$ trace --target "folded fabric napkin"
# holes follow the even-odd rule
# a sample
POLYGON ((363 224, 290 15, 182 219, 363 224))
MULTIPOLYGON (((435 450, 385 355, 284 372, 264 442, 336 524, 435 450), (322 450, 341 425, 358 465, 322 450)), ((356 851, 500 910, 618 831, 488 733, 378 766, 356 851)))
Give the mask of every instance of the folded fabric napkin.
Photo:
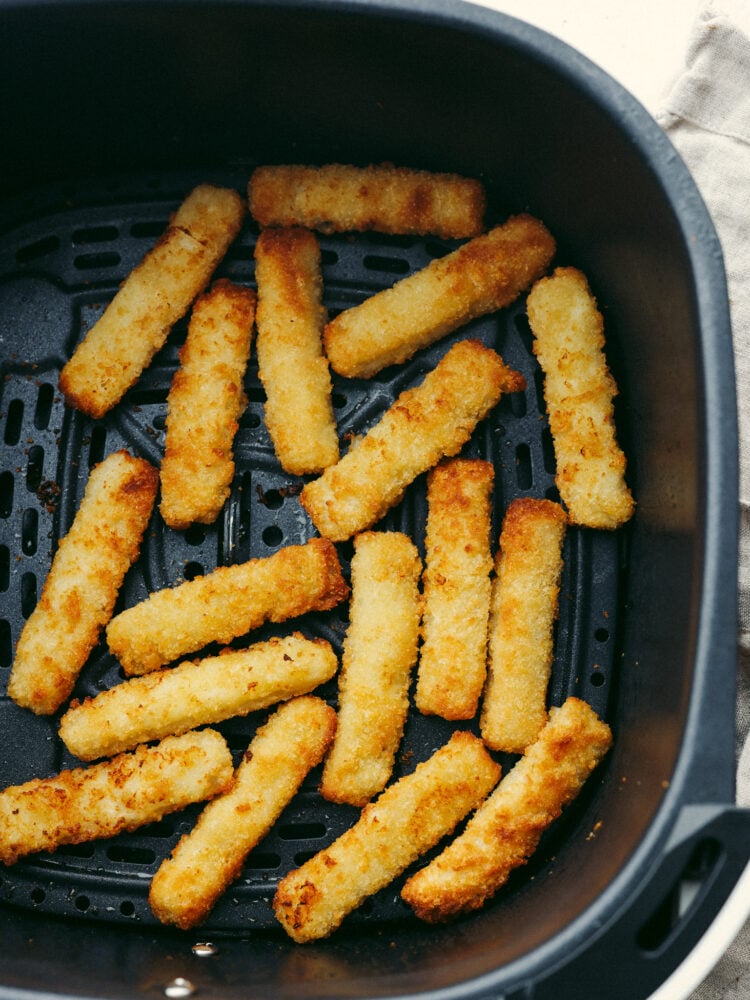
MULTIPOLYGON (((713 0, 703 7, 692 30, 684 71, 667 96, 657 118, 691 170, 714 221, 723 248, 728 282, 735 357, 740 437, 740 522, 737 733, 737 804, 750 805, 750 565, 750 3, 746 0, 713 0)), ((692 996, 691 1000, 746 1000, 750 997, 750 926, 748 922, 726 954, 692 996)))

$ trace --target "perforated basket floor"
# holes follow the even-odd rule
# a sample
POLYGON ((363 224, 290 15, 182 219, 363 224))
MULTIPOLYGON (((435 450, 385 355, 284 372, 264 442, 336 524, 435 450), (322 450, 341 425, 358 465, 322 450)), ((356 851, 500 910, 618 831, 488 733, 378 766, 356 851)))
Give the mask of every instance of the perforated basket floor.
MULTIPOLYGON (((251 164, 229 171, 112 178, 75 189, 48 189, 17 205, 0 241, 0 703, 0 788, 79 764, 57 739, 57 719, 39 718, 15 706, 5 695, 15 644, 42 587, 58 539, 69 529, 92 464, 123 446, 157 464, 163 452, 166 397, 187 323, 179 323, 137 387, 104 419, 96 423, 65 406, 57 388, 58 374, 74 345, 99 316, 118 285, 164 230, 167 218, 193 185, 204 180, 245 189, 251 164)), ((245 382, 249 401, 236 442, 236 477, 230 499, 215 525, 173 532, 154 513, 139 562, 128 575, 116 611, 143 598, 150 592, 227 564, 269 554, 284 545, 302 542, 316 533, 298 500, 299 481, 283 473, 276 461, 263 421, 263 395, 253 354, 245 382)), ((506 397, 473 436, 463 453, 492 459, 496 470, 494 542, 508 501, 522 495, 555 497, 553 451, 544 413, 541 382, 521 301, 509 310, 473 323, 401 367, 366 382, 334 379, 334 403, 341 438, 367 429, 403 388, 419 382, 454 341, 470 334, 499 350, 507 363, 525 373, 527 391, 506 397)), ((0 871, 0 899, 18 907, 106 921, 156 923, 146 902, 150 877, 198 813, 197 806, 129 835, 30 857, 0 871)), ((623 535, 568 530, 550 701, 559 705, 568 694, 578 694, 608 719, 615 687, 619 586, 626 556, 623 535)), ((352 824, 358 810, 326 803, 317 793, 319 771, 315 769, 267 838, 249 855, 241 877, 212 912, 205 931, 229 933, 276 927, 270 904, 277 880, 352 824)), ((450 242, 367 235, 321 237, 326 306, 333 315, 454 248, 450 242)), ((410 713, 394 776, 410 771, 460 726, 410 713)), ((409 532, 422 550, 425 513, 423 476, 381 525, 409 532)), ((250 285, 254 282, 253 249, 257 231, 249 220, 216 274, 250 285)), ((81 677, 75 696, 93 695, 123 679, 118 665, 102 643, 94 652, 81 677)), ((398 896, 401 879, 348 918, 347 925, 412 919, 398 896)), ((560 837, 573 836, 587 793, 545 837, 535 859, 518 878, 527 879, 548 862, 560 837)), ((288 623, 311 636, 325 636, 339 651, 346 626, 346 608, 288 623)), ((220 726, 238 760, 264 714, 235 719, 220 726)), ((285 631, 278 627, 245 636, 245 643, 285 631)), ((336 680, 318 691, 335 705, 336 680)), ((341 545, 342 563, 348 569, 349 545, 341 545)))

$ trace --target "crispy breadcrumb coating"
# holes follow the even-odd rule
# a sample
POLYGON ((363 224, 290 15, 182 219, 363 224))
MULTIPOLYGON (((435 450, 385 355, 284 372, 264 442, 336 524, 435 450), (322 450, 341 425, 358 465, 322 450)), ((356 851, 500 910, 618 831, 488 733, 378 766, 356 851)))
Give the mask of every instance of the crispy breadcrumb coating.
POLYGON ((70 695, 76 680, 111 615, 126 572, 137 558, 154 503, 158 486, 158 471, 148 462, 121 450, 110 455, 91 470, 82 501, 69 531, 60 541, 37 605, 25 623, 18 641, 7 693, 19 705, 40 714, 53 714, 70 695))
POLYGON ((233 448, 240 417, 247 403, 243 385, 251 344, 256 298, 255 291, 219 278, 196 302, 193 308, 186 340, 179 353, 180 365, 174 376, 167 401, 165 451, 160 471, 161 491, 160 509, 166 525, 174 529, 184 529, 194 522, 209 524, 214 522, 230 492, 235 469, 233 448))
POLYGON ((575 268, 557 268, 552 276, 541 280, 532 288, 527 300, 527 312, 534 339, 533 349, 544 373, 544 393, 557 464, 556 485, 573 524, 602 529, 615 529, 629 520, 635 510, 633 498, 625 481, 626 459, 616 439, 613 400, 617 393, 617 386, 607 366, 603 320, 584 274, 575 268))
POLYGON ((477 235, 482 231, 486 200, 484 188, 480 181, 455 174, 437 173, 382 164, 362 168, 343 164, 329 164, 322 166, 284 165, 260 166, 253 172, 248 187, 250 213, 261 226, 301 226, 327 233, 366 230, 395 234, 435 235, 445 238, 464 238, 477 235))
POLYGON ((526 862, 538 845, 541 835, 560 815, 564 807, 575 798, 588 778, 607 752, 612 742, 611 730, 585 702, 570 697, 561 708, 551 709, 549 721, 534 743, 471 818, 464 831, 430 863, 407 880, 400 894, 421 919, 434 923, 448 920, 481 907, 506 882, 511 871, 526 862))
POLYGON ((345 917, 368 897, 388 884, 421 855, 453 830, 459 821, 487 796, 500 777, 500 766, 489 756, 480 739, 467 732, 456 732, 449 741, 412 772, 387 788, 377 799, 364 807, 357 822, 329 846, 282 879, 277 888, 273 905, 278 920, 293 940, 301 943, 327 937, 339 926, 345 917))

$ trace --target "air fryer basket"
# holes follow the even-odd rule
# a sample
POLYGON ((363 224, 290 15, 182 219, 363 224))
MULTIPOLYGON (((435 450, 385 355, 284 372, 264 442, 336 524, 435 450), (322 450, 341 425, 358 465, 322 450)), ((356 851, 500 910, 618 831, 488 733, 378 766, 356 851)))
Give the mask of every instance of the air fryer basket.
MULTIPOLYGON (((645 997, 677 966, 713 919, 747 862, 750 817, 733 806, 733 756, 736 446, 732 360, 723 272, 717 239, 691 180, 658 128, 630 96, 570 48, 514 20, 458 3, 8 3, 0 9, 3 156, 0 214, 0 455, 0 781, 3 786, 76 764, 56 738, 56 722, 21 711, 4 695, 15 643, 46 576, 56 540, 69 528, 91 464, 122 445, 158 464, 163 450, 165 401, 186 324, 180 322, 139 384, 100 422, 65 408, 56 386, 61 365, 190 188, 203 180, 244 189, 254 164, 265 162, 390 162, 481 176, 489 189, 491 222, 525 209, 543 219, 559 240, 558 261, 585 269, 605 315, 610 363, 620 386, 618 425, 639 510, 622 533, 569 530, 550 701, 577 693, 610 721, 615 748, 579 799, 544 838, 537 855, 481 914, 444 927, 419 926, 399 899, 400 881, 369 900, 331 940, 300 948, 278 931, 269 906, 277 879, 350 825, 357 811, 321 801, 314 772, 203 927, 187 935, 159 927, 147 907, 148 878, 197 814, 197 807, 130 835, 26 859, 0 872, 1 996, 33 993, 122 998, 163 995, 169 987, 219 997, 599 997, 645 997), (688 908, 682 904, 687 886, 700 886, 688 908)), ((307 539, 315 532, 297 497, 299 483, 279 470, 263 422, 263 397, 253 356, 247 375, 248 406, 236 441, 237 475, 230 500, 216 525, 172 533, 154 514, 140 561, 127 578, 119 607, 179 580, 307 539)), ((465 453, 493 458, 496 470, 495 539, 504 508, 515 495, 554 496, 554 460, 523 302, 474 324, 369 383, 335 379, 334 403, 341 436, 365 430, 403 387, 416 383, 458 337, 477 335, 527 376, 527 392, 506 397, 468 444, 465 453)), ((366 235, 321 237, 326 306, 333 314, 452 249, 448 241, 366 235)), ((448 737, 453 725, 411 714, 396 770, 404 774, 448 737)), ((248 221, 217 273, 252 286, 255 227, 248 221)), ((120 680, 119 667, 101 643, 82 674, 76 695, 94 694, 120 680)), ((425 509, 422 478, 383 523, 422 538, 425 509)), ((347 611, 336 609, 288 624, 341 645, 347 611)), ((238 760, 262 714, 221 726, 238 760)), ((320 692, 336 700, 335 681, 320 692)))

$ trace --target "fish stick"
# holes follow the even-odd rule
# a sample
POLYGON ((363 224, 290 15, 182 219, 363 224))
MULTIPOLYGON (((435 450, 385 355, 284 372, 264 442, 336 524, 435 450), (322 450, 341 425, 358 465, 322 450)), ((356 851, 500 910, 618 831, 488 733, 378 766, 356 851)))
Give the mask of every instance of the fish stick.
POLYGON ((308 612, 329 610, 349 597, 349 587, 342 575, 338 553, 329 540, 314 538, 303 544, 283 547, 271 555, 230 566, 222 566, 205 575, 153 593, 143 601, 113 617, 107 626, 106 635, 110 650, 120 661, 127 675, 144 674, 214 642, 225 644, 267 622, 281 622, 308 612))
POLYGON ((555 241, 542 223, 528 215, 519 215, 468 242, 456 250, 337 315, 326 325, 323 336, 326 353, 334 371, 348 378, 369 378, 386 367, 406 361, 416 353, 472 320, 510 305, 517 297, 545 272, 555 252, 555 241))
POLYGON ((53 851, 59 846, 110 837, 160 820, 163 816, 222 792, 231 781, 233 770, 232 757, 224 738, 212 729, 167 738, 154 747, 140 747, 134 752, 92 766, 66 770, 53 777, 32 780, 21 785, 8 787, 0 793, 0 861, 11 866, 22 856, 44 850, 53 851))
POLYGON ((53 714, 70 695, 79 674, 110 618, 126 572, 138 556, 144 532, 154 506, 158 484, 158 471, 148 462, 121 450, 110 455, 91 469, 82 501, 69 531, 60 541, 38 603, 25 623, 18 641, 7 693, 19 705, 40 714, 53 714))
POLYGON ((562 707, 551 709, 549 721, 538 738, 471 818, 464 831, 425 867, 409 878, 400 895, 422 920, 434 923, 446 921, 479 908, 504 885, 513 869, 526 863, 536 848, 543 833, 578 794, 586 781, 610 748, 612 740, 611 730, 584 701, 569 697, 562 707))
POLYGON ((171 328, 188 310, 191 303, 206 286, 211 275, 240 229, 245 211, 241 196, 234 190, 201 184, 191 192, 173 216, 168 227, 157 243, 127 277, 101 317, 87 333, 61 372, 59 386, 68 404, 98 420, 110 410, 136 381, 165 341, 171 328))
POLYGON ((552 276, 540 281, 532 288, 527 300, 528 319, 534 336, 533 349, 544 374, 544 394, 557 465, 556 484, 572 524, 601 529, 616 529, 631 518, 635 507, 633 496, 625 481, 626 458, 616 439, 613 401, 619 390, 606 362, 603 318, 584 274, 572 267, 556 269, 552 276))
POLYGON ((70 752, 80 759, 91 760, 116 754, 144 743, 249 713, 309 692, 333 677, 338 667, 338 660, 329 643, 321 639, 309 640, 298 634, 257 643, 244 650, 230 651, 196 661, 187 661, 173 668, 132 678, 80 703, 73 703, 60 720, 59 735, 70 752))
POLYGON ((361 168, 343 164, 329 164, 321 166, 287 165, 260 166, 254 171, 247 186, 251 214, 261 226, 300 226, 326 233, 370 230, 390 234, 436 235, 445 238, 465 238, 477 235, 482 231, 486 200, 484 186, 478 180, 447 173, 435 173, 384 164, 361 168))
POLYGON ((438 465, 428 476, 427 491, 428 510, 425 543, 425 567, 423 577, 424 608, 421 630, 422 638, 415 701, 418 711, 452 720, 469 719, 476 715, 486 675, 487 644, 491 586, 490 574, 493 564, 490 542, 491 522, 491 497, 494 481, 494 468, 490 461, 451 458, 438 465))
POLYGON ((284 703, 256 733, 235 773, 231 787, 206 805, 192 831, 181 839, 169 858, 162 863, 152 879, 149 895, 150 908, 162 923, 176 925, 185 931, 203 922, 221 895, 240 873, 246 857, 268 832, 298 789, 308 772, 320 762, 335 732, 337 714, 322 699, 312 696, 301 696, 284 703))
POLYGON ((386 512, 400 501, 409 485, 421 474, 433 467, 442 457, 455 455, 469 439, 476 426, 497 403, 504 392, 515 392, 525 388, 524 376, 507 367, 497 353, 475 339, 456 343, 417 387, 405 390, 363 438, 355 442, 348 453, 316 479, 306 484, 299 497, 320 534, 334 541, 342 541, 375 524, 386 512))
POLYGON ((387 788, 377 799, 364 807, 357 822, 330 845, 281 880, 272 903, 276 917, 292 939, 299 943, 327 937, 340 925, 344 918, 369 896, 386 886, 420 856, 453 830, 460 820, 479 805, 499 780, 500 766, 489 756, 480 739, 467 732, 455 732, 449 741, 412 772, 387 788))
POLYGON ((314 233, 299 228, 263 230, 256 244, 255 254, 258 294, 257 337, 256 344, 260 379, 266 394, 264 413, 266 425, 277 457, 284 470, 295 475, 318 473, 339 459, 339 445, 332 400, 332 386, 328 363, 322 349, 322 332, 326 315, 322 303, 322 282, 319 245, 314 233))
POLYGON ((558 611, 559 585, 563 562, 561 553, 568 519, 562 507, 552 501, 521 497, 510 504, 504 519, 496 561, 496 573, 492 588, 487 679, 480 717, 481 734, 490 749, 520 754, 537 736, 547 721, 546 699, 553 658, 553 630, 558 611))
POLYGON ((235 469, 233 448, 240 417, 247 403, 243 385, 251 344, 256 298, 254 290, 220 279, 195 302, 186 340, 180 351, 180 366, 174 376, 167 401, 165 451, 160 471, 161 491, 160 511, 166 524, 173 529, 184 529, 194 522, 209 524, 214 522, 230 492, 235 469))
POLYGON ((349 627, 344 641, 341 673, 339 678, 338 725, 336 736, 325 762, 320 789, 322 796, 328 800, 362 806, 384 788, 390 777, 409 708, 409 687, 412 670, 416 662, 421 608, 418 588, 421 564, 416 548, 409 537, 399 532, 364 532, 355 537, 351 563, 352 585, 349 627))

